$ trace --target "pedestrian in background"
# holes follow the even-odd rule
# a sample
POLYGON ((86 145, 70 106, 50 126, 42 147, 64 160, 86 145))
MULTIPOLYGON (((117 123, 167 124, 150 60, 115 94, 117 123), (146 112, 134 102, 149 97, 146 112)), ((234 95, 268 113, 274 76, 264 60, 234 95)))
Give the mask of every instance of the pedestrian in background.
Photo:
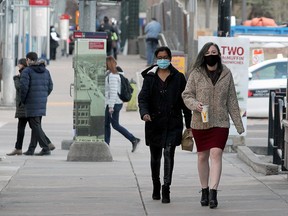
MULTIPOLYGON (((26 59, 25 58, 21 58, 18 62, 19 74, 18 74, 13 77, 15 89, 16 89, 16 107, 15 118, 18 118, 17 135, 16 143, 15 144, 15 148, 11 153, 7 153, 8 156, 21 155, 22 155, 22 151, 23 141, 25 133, 25 129, 28 121, 28 118, 26 118, 24 104, 20 104, 21 99, 20 90, 20 75, 23 70, 27 67, 26 59)), ((30 143, 33 142, 32 135, 31 133, 31 139, 30 143)))
POLYGON ((146 35, 146 50, 147 66, 150 66, 154 64, 154 55, 156 48, 157 50, 159 35, 161 32, 161 24, 155 19, 157 18, 152 18, 152 20, 145 26, 144 31, 146 35))
POLYGON ((153 200, 161 200, 160 191, 161 191, 160 170, 162 154, 164 154, 164 173, 162 189, 162 203, 170 203, 170 187, 172 180, 172 176, 174 164, 174 160, 175 148, 181 143, 183 127, 183 113, 187 130, 190 129, 191 115, 191 111, 185 106, 181 96, 186 84, 185 76, 172 66, 171 61, 172 58, 171 51, 168 47, 159 47, 155 52, 155 56, 157 60, 157 65, 148 68, 141 73, 144 79, 142 88, 138 96, 139 110, 141 119, 145 121, 145 134, 146 144, 150 149, 150 163, 153 186, 153 191, 152 196, 153 200))
POLYGON ((107 33, 106 50, 106 55, 108 56, 112 55, 112 34, 116 32, 115 31, 113 27, 109 22, 109 19, 106 15, 103 19, 103 23, 101 24, 100 25, 97 29, 97 31, 101 32, 105 32, 107 33))
POLYGON ((212 42, 204 44, 197 57, 196 61, 192 69, 185 89, 182 95, 184 101, 187 107, 193 111, 192 124, 192 131, 197 148, 198 162, 198 171, 202 190, 201 205, 206 206, 210 205, 210 209, 218 206, 217 191, 219 185, 222 169, 222 160, 223 152, 228 138, 230 125, 229 114, 234 123, 238 133, 242 134, 244 130, 237 98, 233 77, 231 72, 221 61, 221 54, 218 45, 212 42), (203 109, 203 105, 209 105, 208 112, 208 122, 202 122, 201 113, 203 109))
MULTIPOLYGON (((38 140, 37 142, 36 137, 33 133, 33 132, 32 130, 31 137, 31 141, 30 143, 27 151, 22 154, 27 155, 34 155, 35 150, 37 146, 38 140)), ((48 144, 49 149, 52 151, 56 148, 55 147, 47 136, 48 135, 44 134, 45 136, 45 138, 48 144)), ((41 65, 42 66, 46 67, 45 60, 41 59, 39 59, 37 64, 41 65)), ((42 125, 42 117, 40 117, 40 121, 42 125)))
POLYGON ((119 50, 118 50, 120 46, 120 34, 121 32, 117 26, 117 20, 113 18, 112 19, 112 26, 114 30, 114 32, 112 34, 112 42, 113 56, 116 61, 117 59, 117 57, 119 50))
MULTIPOLYGON (((15 148, 12 152, 7 154, 9 156, 17 155, 21 155, 22 153, 23 142, 25 133, 25 130, 28 120, 25 113, 25 107, 23 103, 21 103, 20 84, 20 77, 21 73, 27 65, 26 60, 27 59, 23 58, 18 60, 19 73, 13 77, 14 81, 14 85, 16 90, 16 107, 15 118, 18 118, 17 135, 17 139, 15 144, 15 148)), ((37 140, 32 131, 31 135, 29 147, 27 151, 22 154, 26 155, 33 155, 35 149, 37 145, 37 140)), ((50 150, 54 150, 55 146, 51 143, 50 139, 46 136, 46 137, 50 150)))
POLYGON ((56 31, 54 26, 51 26, 50 29, 50 60, 56 60, 57 48, 59 45, 60 38, 58 33, 56 31))
POLYGON ((20 78, 21 104, 22 102, 25 106, 25 112, 29 122, 33 134, 37 139, 42 150, 35 155, 50 155, 51 153, 46 136, 42 128, 41 123, 42 116, 46 116, 46 109, 48 97, 53 89, 53 83, 49 72, 42 63, 37 61, 38 57, 37 53, 33 52, 29 52, 26 56, 27 64, 29 66, 25 68, 22 72, 20 78))
POLYGON ((105 79, 105 107, 106 105, 105 112, 105 141, 108 145, 110 144, 111 130, 111 124, 114 129, 120 133, 132 143, 132 152, 136 152, 135 151, 140 141, 141 140, 133 135, 129 131, 119 124, 119 118, 120 112, 123 106, 123 101, 119 98, 118 94, 121 88, 121 79, 119 73, 117 69, 117 62, 112 56, 108 56, 106 59, 107 75, 105 79))

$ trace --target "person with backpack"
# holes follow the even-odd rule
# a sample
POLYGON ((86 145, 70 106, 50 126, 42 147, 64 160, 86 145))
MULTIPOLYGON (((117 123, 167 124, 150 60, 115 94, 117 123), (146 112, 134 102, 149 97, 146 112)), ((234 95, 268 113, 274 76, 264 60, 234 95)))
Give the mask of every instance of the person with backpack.
POLYGON ((112 34, 115 33, 115 29, 113 27, 109 22, 109 19, 106 15, 103 20, 105 22, 101 24, 97 29, 97 31, 102 32, 106 32, 107 34, 107 38, 106 51, 106 55, 108 56, 112 55, 113 48, 112 45, 112 34))
POLYGON ((132 146, 132 152, 136 152, 135 151, 137 147, 140 142, 140 138, 137 138, 126 129, 119 124, 119 115, 121 110, 123 106, 123 102, 120 98, 121 88, 121 80, 122 80, 120 76, 124 76, 117 70, 117 61, 111 56, 106 57, 106 62, 107 74, 105 80, 105 137, 105 141, 109 146, 111 135, 111 124, 114 129, 120 133, 131 142, 132 146))

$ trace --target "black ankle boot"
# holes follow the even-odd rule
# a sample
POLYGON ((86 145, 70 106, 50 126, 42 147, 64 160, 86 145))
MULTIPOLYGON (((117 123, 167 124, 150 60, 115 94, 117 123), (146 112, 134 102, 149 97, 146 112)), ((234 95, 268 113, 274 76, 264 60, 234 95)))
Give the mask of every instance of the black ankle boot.
POLYGON ((202 188, 202 193, 201 200, 200 202, 202 206, 208 206, 209 204, 209 187, 205 188, 202 188))
POLYGON ((163 185, 162 188, 162 203, 170 203, 170 187, 165 185, 163 185))
POLYGON ((209 200, 210 209, 211 208, 216 208, 218 206, 217 195, 217 190, 215 189, 211 189, 209 195, 210 202, 209 200))
POLYGON ((152 199, 155 200, 159 200, 161 199, 160 192, 161 188, 161 184, 160 181, 156 181, 158 182, 153 182, 153 190, 152 199))

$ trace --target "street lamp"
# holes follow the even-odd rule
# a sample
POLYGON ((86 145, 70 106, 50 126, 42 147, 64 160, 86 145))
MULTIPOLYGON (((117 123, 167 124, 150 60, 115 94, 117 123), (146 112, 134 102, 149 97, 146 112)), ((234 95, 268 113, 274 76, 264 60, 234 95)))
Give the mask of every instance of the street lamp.
POLYGON ((228 37, 230 36, 231 14, 231 0, 219 0, 218 5, 218 34, 216 34, 220 37, 228 37))

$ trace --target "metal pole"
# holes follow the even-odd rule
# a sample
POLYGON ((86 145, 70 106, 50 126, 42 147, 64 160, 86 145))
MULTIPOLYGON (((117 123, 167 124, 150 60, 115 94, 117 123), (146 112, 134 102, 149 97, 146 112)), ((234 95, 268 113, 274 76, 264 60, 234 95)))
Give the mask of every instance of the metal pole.
POLYGON ((246 5, 246 0, 242 0, 242 23, 247 19, 247 15, 246 10, 247 10, 246 5))
POLYGON ((32 32, 32 8, 33 7, 29 6, 29 52, 33 51, 32 50, 32 34, 31 36, 32 32))
POLYGON ((84 31, 84 22, 85 24, 84 19, 84 15, 85 17, 84 10, 84 1, 81 1, 79 0, 79 15, 80 13, 79 20, 79 29, 80 31, 84 31))
POLYGON ((98 1, 89 1, 83 0, 85 1, 79 1, 79 10, 80 14, 79 21, 79 25, 80 31, 87 32, 95 32, 96 30, 96 2, 98 1))
POLYGON ((50 11, 51 11, 50 7, 47 7, 47 39, 46 43, 47 47, 46 52, 46 56, 47 64, 51 63, 50 62, 50 11))
POLYGON ((93 1, 91 2, 90 3, 89 13, 90 15, 89 30, 91 32, 95 32, 96 30, 96 1, 93 1))
POLYGON ((218 5, 218 36, 221 37, 228 37, 230 36, 231 14, 231 0, 219 0, 218 5))
POLYGON ((7 106, 14 106, 15 102, 14 93, 15 93, 13 84, 14 66, 14 42, 13 27, 14 17, 12 5, 13 5, 14 1, 10 1, 5 1, 6 6, 5 13, 5 26, 6 32, 5 37, 3 65, 3 78, 2 76, 3 84, 3 97, 1 103, 2 105, 7 106))
POLYGON ((16 27, 18 30, 17 35, 18 33, 17 43, 18 47, 17 45, 17 54, 16 52, 15 57, 17 60, 22 57, 19 56, 22 56, 22 52, 21 54, 22 48, 21 40, 23 29, 23 27, 21 21, 21 17, 23 17, 22 8, 20 8, 18 9, 17 18, 16 27))
POLYGON ((206 13, 205 20, 205 28, 207 28, 207 30, 210 26, 210 0, 206 0, 205 3, 205 9, 206 13))
POLYGON ((186 76, 189 76, 189 72, 193 65, 194 61, 196 58, 198 52, 197 41, 193 38, 195 38, 195 29, 197 29, 197 23, 196 19, 197 15, 197 0, 190 0, 189 3, 189 21, 188 40, 189 47, 188 50, 188 58, 187 72, 186 76))

